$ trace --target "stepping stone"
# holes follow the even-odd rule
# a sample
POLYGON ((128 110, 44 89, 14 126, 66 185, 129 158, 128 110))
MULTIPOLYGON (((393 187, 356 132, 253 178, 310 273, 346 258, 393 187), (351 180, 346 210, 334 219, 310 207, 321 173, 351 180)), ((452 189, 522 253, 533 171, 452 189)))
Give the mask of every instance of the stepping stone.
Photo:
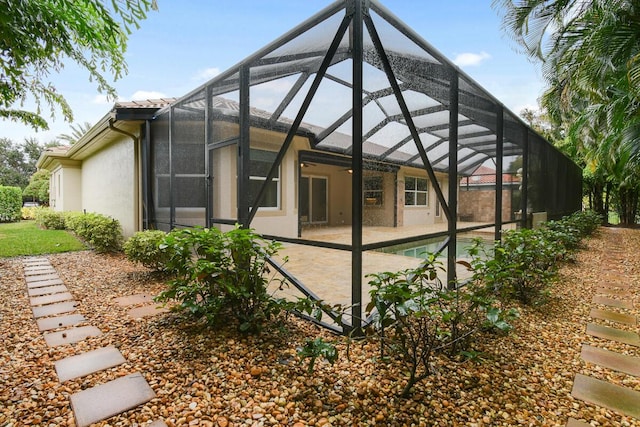
POLYGON ((73 327, 62 331, 56 332, 44 333, 44 339, 49 347, 55 347, 63 345, 72 344, 83 340, 89 337, 100 336, 102 333, 96 326, 82 326, 80 327, 73 327))
POLYGON ((126 360, 118 349, 112 346, 108 346, 84 353, 59 360, 55 362, 55 368, 61 383, 72 379, 81 377, 116 366, 126 362, 126 360))
POLYGON ((70 312, 75 311, 78 304, 76 301, 68 301, 44 306, 34 307, 32 308, 33 314, 35 319, 42 317, 51 316, 70 312))
POLYGON ((160 420, 157 420, 149 424, 144 427, 168 427, 166 423, 164 421, 160 420))
POLYGON ((103 420, 121 413, 147 402, 157 396, 139 372, 75 393, 70 396, 71 404, 78 427, 86 427, 93 423, 103 420))
POLYGON ((44 257, 28 257, 30 258, 25 258, 24 262, 27 263, 47 262, 49 262, 48 258, 44 257))
POLYGON ((637 325, 637 318, 634 316, 626 314, 605 310, 594 308, 592 308, 590 312, 590 317, 593 318, 631 325, 637 325))
POLYGON ((51 279, 40 281, 35 282, 27 283, 27 288, 30 289, 38 288, 43 287, 55 285, 62 285, 63 281, 58 278, 54 278, 56 279, 51 279))
POLYGON ((54 285, 52 286, 48 286, 28 289, 28 295, 31 297, 45 295, 58 293, 63 292, 68 292, 67 286, 61 285, 54 285))
POLYGON ((29 299, 32 306, 36 306, 50 304, 58 302, 73 300, 73 296, 68 292, 60 293, 33 297, 29 299))
POLYGON ((595 304, 607 305, 608 306, 620 308, 633 309, 633 305, 632 301, 628 300, 620 300, 606 297, 602 296, 594 296, 592 302, 595 304))
POLYGON ((51 266, 46 266, 42 265, 44 266, 37 266, 25 268, 24 271, 25 275, 28 276, 36 275, 51 274, 56 273, 56 270, 51 266))
POLYGON ((86 319, 80 314, 74 314, 70 315, 65 315, 56 317, 52 317, 37 319, 36 324, 37 322, 38 327, 41 332, 69 326, 73 326, 86 321, 86 319))
POLYGON ((619 296, 624 297, 631 298, 634 296, 628 291, 628 287, 627 289, 615 288, 598 288, 595 293, 600 294, 614 296, 619 296))
POLYGON ((25 279, 27 283, 29 283, 38 282, 48 280, 59 279, 59 276, 56 274, 44 274, 46 275, 28 276, 25 279))
POLYGON ((161 313, 165 313, 169 311, 167 308, 161 306, 155 305, 147 305, 131 309, 126 313, 130 316, 134 318, 141 318, 156 315, 161 313))
POLYGON ((119 305, 124 307, 125 306, 140 304, 147 303, 153 303, 153 295, 147 294, 136 294, 133 295, 115 298, 115 302, 119 305))
POLYGON ((614 289, 629 290, 630 286, 629 284, 623 283, 607 283, 601 285, 600 289, 604 290, 609 289, 614 289))
POLYGON ((569 418, 568 423, 567 421, 566 427, 591 427, 591 425, 581 421, 577 420, 573 418, 569 418))
POLYGON ((630 356, 599 348, 584 344, 582 347, 581 356, 585 361, 592 363, 617 371, 638 377, 640 377, 640 358, 630 356))
POLYGON ((593 336, 601 338, 608 339, 619 342, 635 346, 640 346, 640 338, 637 333, 622 330, 601 325, 593 323, 588 323, 587 326, 586 333, 593 336))
POLYGON ((573 397, 635 418, 640 420, 640 392, 604 381, 580 374, 576 374, 573 387, 571 394, 573 397))

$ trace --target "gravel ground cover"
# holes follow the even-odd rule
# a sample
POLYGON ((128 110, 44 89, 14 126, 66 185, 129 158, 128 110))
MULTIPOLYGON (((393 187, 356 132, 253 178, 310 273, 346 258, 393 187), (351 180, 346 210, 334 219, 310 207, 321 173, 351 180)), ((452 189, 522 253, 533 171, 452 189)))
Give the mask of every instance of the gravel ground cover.
MULTIPOLYGON (((99 327, 104 334, 73 345, 48 349, 29 308, 21 258, 0 259, 0 426, 75 426, 69 402, 69 394, 137 371, 143 374, 158 397, 142 406, 95 425, 104 426, 141 426, 160 418, 170 426, 198 425, 203 426, 355 426, 378 425, 401 426, 564 426, 570 416, 597 426, 640 426, 640 422, 570 397, 574 375, 582 373, 640 391, 640 379, 583 362, 579 355, 583 342, 640 358, 640 349, 585 335, 595 289, 623 275, 636 296, 640 287, 639 230, 604 228, 587 242, 574 263, 566 264, 546 306, 538 308, 522 308, 513 332, 506 336, 480 335, 475 349, 483 353, 483 362, 456 362, 443 358, 435 361, 436 373, 416 387, 411 399, 396 398, 404 384, 402 371, 376 361, 377 346, 363 342, 351 343, 347 359, 347 341, 293 317, 286 328, 278 328, 258 336, 238 336, 234 330, 211 331, 183 321, 175 314, 167 313, 140 320, 131 319, 113 299, 138 293, 156 293, 164 287, 161 279, 144 268, 127 261, 123 255, 99 255, 89 251, 52 255, 48 258, 76 300, 88 324, 99 327), (54 369, 55 360, 111 344, 121 351, 128 363, 60 385, 54 369), (336 343, 341 356, 334 365, 319 361, 312 376, 306 373, 306 363, 300 364, 295 350, 309 337, 321 336, 336 343)), ((637 332, 637 328, 618 324, 612 326, 637 332)))

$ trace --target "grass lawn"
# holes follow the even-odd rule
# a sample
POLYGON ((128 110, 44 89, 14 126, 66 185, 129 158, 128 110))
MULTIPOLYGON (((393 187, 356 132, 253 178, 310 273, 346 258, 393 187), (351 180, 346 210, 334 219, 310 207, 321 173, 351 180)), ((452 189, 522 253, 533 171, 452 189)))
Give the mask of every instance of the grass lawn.
POLYGON ((86 248, 78 239, 68 232, 64 230, 42 230, 36 225, 34 221, 23 221, 16 223, 0 223, 0 258, 66 252, 84 250, 86 248))

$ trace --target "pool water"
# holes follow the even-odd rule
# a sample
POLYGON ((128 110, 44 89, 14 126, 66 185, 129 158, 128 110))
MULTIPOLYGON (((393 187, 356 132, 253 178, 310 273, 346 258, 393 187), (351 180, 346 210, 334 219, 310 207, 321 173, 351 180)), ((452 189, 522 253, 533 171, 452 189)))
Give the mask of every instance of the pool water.
MULTIPOLYGON (((444 240, 438 239, 430 239, 411 243, 383 248, 380 250, 385 253, 390 253, 407 257, 424 258, 426 253, 435 253, 444 240)), ((473 238, 465 238, 457 238, 456 258, 461 258, 468 257, 468 249, 472 247, 474 243, 473 238)), ((493 245, 493 242, 487 240, 483 240, 482 246, 488 249, 493 245)), ((445 250, 440 255, 440 257, 444 257, 445 250)))

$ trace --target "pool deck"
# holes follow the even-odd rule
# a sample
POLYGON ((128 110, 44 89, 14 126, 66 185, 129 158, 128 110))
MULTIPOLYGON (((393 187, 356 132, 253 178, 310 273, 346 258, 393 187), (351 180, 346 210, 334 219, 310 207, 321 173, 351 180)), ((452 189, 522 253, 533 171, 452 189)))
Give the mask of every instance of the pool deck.
MULTIPOLYGON (((284 268, 326 303, 348 306, 352 304, 352 252, 298 244, 286 243, 278 254, 279 261, 284 262, 284 268)), ((369 275, 389 271, 394 272, 420 266, 421 259, 374 251, 367 251, 362 254, 362 299, 364 307, 369 301, 369 275)), ((444 223, 430 226, 382 227, 363 227, 363 244, 375 243, 445 231, 448 225, 444 223)), ((343 227, 319 227, 303 231, 302 239, 342 244, 351 244, 351 226, 343 227)), ((485 235, 492 240, 494 229, 492 225, 484 229, 473 231, 475 235, 485 235)), ((460 279, 469 278, 470 273, 465 267, 458 265, 457 274, 460 279)), ((470 227, 484 225, 480 223, 462 223, 459 227, 470 227)), ((299 296, 299 292, 292 287, 287 293, 299 296)), ((442 281, 446 282, 446 273, 444 269, 439 276, 442 281)))

